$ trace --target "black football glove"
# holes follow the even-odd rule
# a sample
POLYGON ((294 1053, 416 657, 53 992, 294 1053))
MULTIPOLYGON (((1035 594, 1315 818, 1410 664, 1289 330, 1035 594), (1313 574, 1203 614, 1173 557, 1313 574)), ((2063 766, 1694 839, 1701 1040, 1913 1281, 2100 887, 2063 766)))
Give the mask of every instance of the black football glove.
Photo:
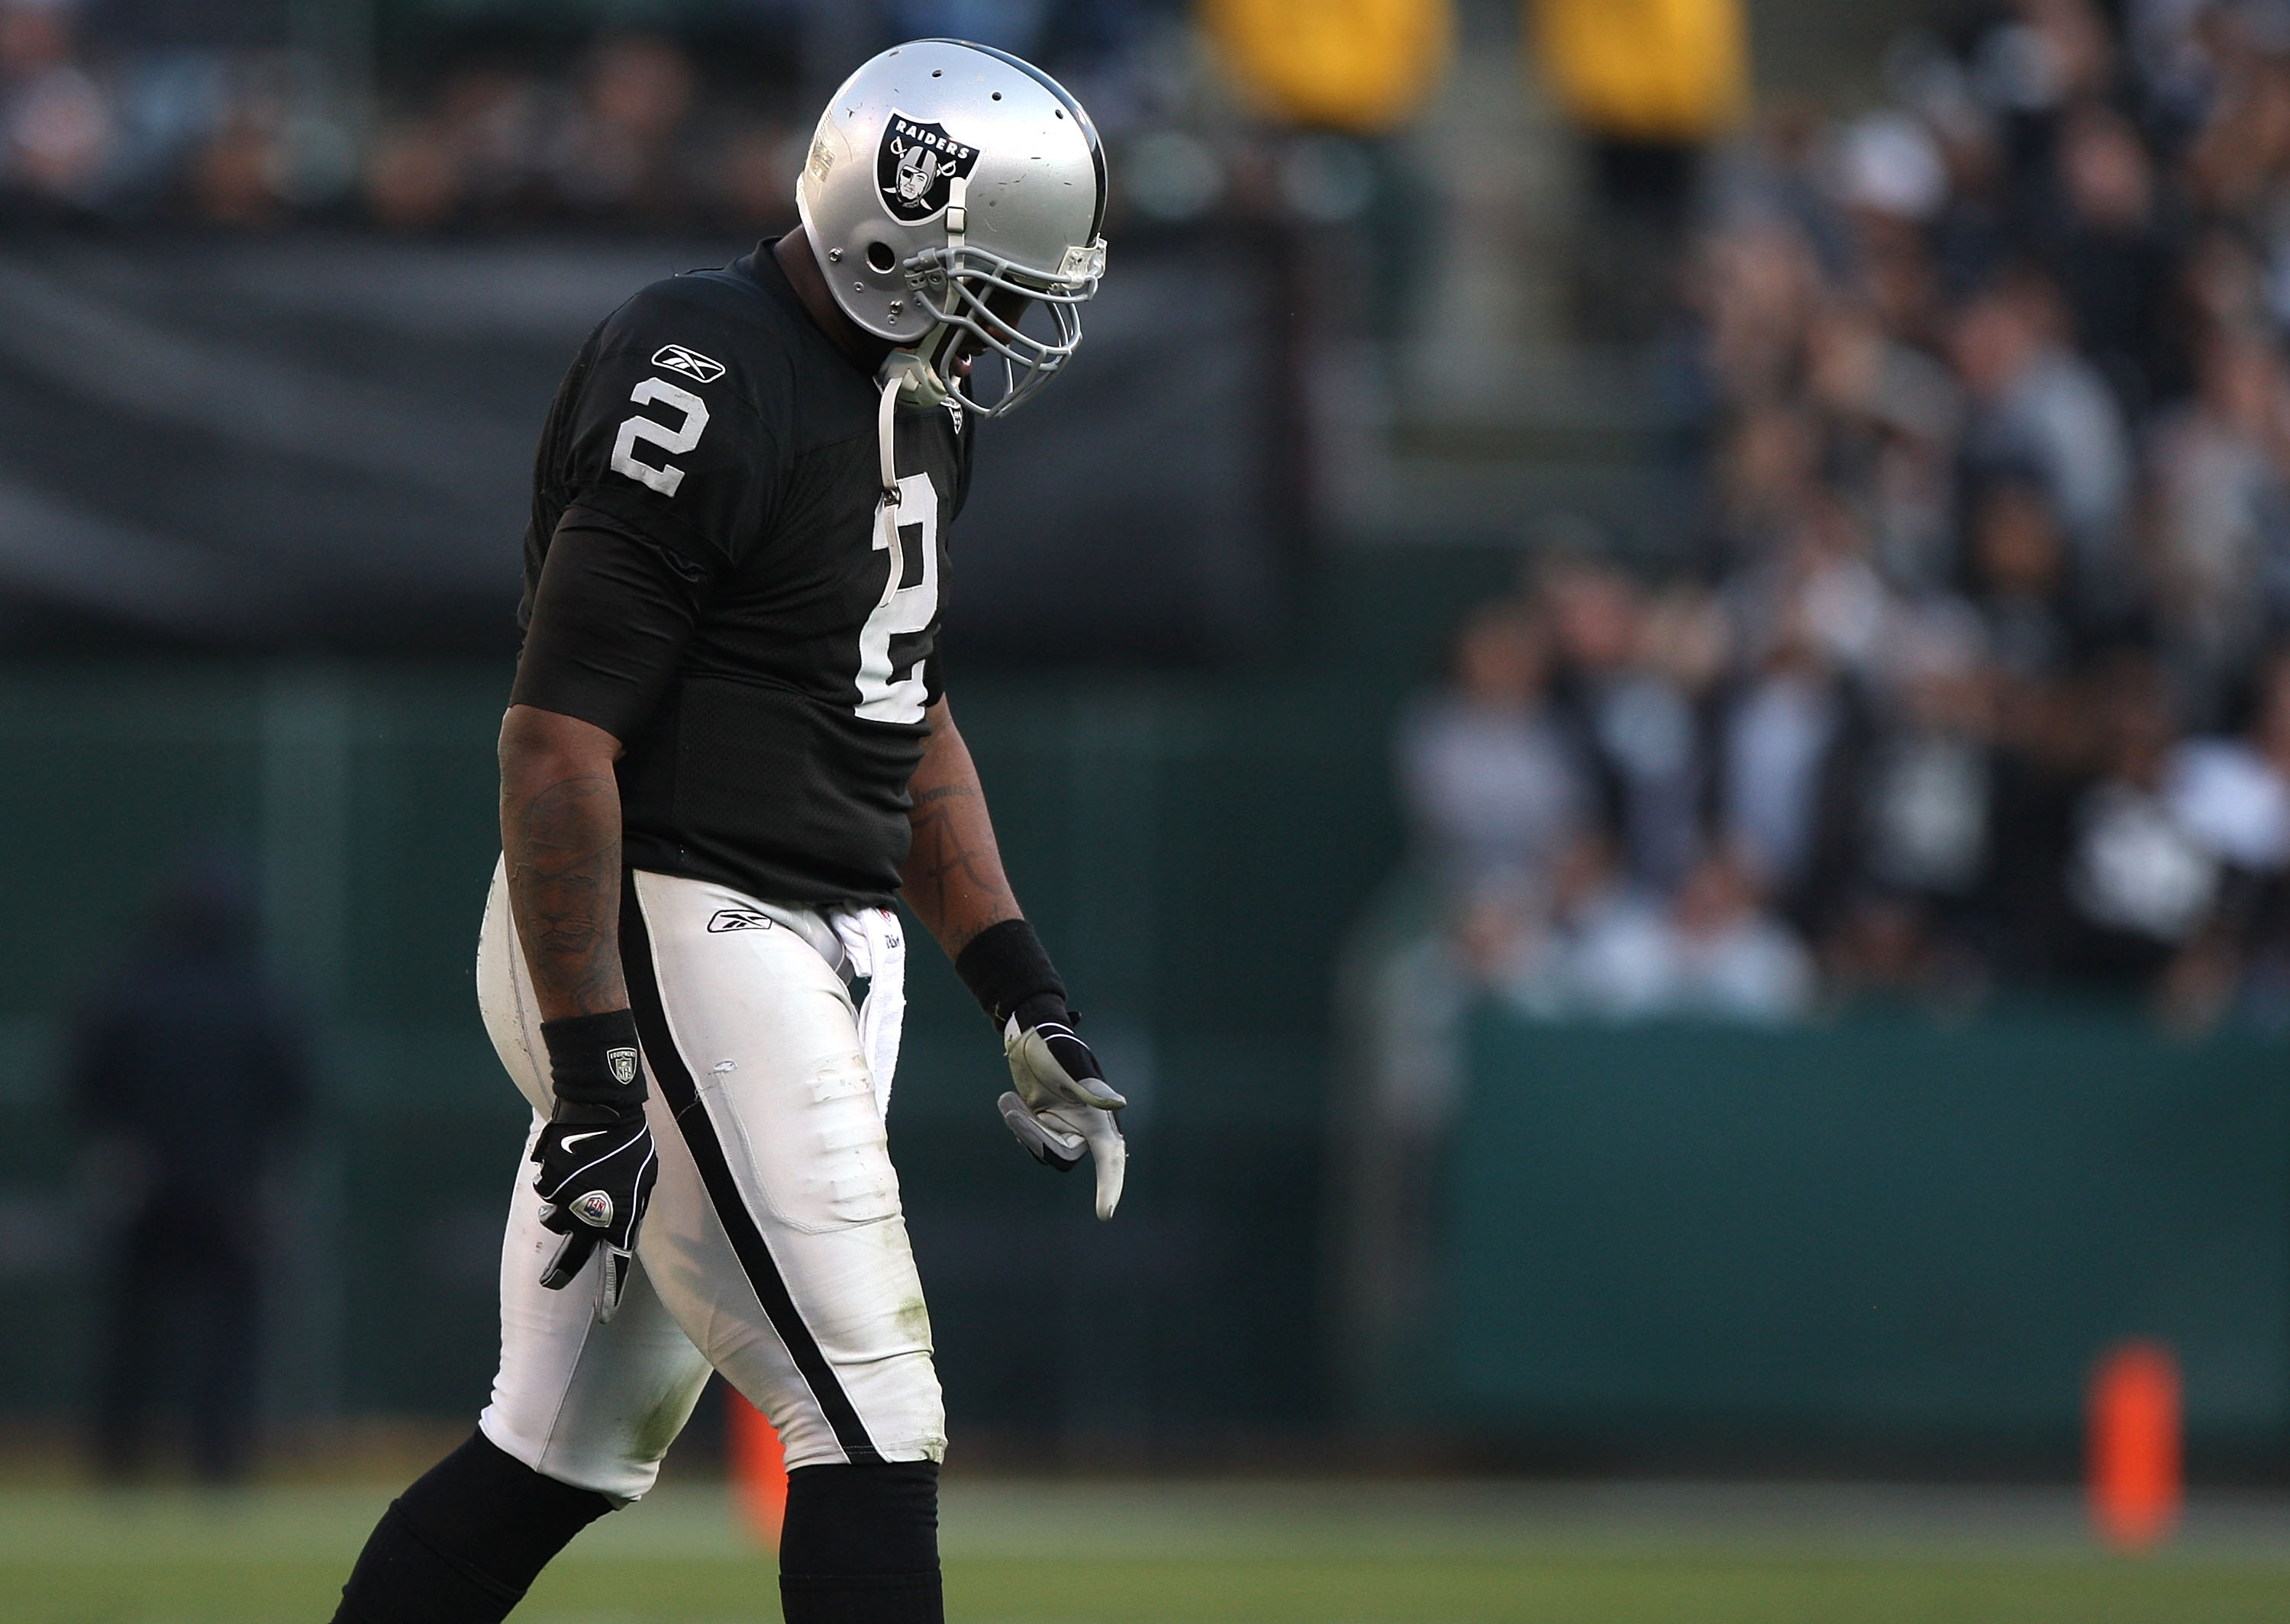
POLYGON ((1125 1147, 1117 1116, 1127 1101, 1104 1082, 1098 1060, 1072 1028, 1072 1019, 1061 997, 1044 995, 1024 1000, 1005 1022, 1005 1049, 1016 1088, 999 1096, 1000 1114, 1018 1140, 1037 1160, 1061 1172, 1070 1172, 1086 1153, 1095 1162, 1095 1212, 1100 1220, 1110 1220, 1120 1198, 1125 1171, 1125 1147))
POLYGON ((540 1278, 545 1289, 562 1290, 579 1276, 593 1253, 603 1249, 597 1298, 597 1318, 608 1322, 620 1306, 638 1230, 658 1177, 657 1155, 642 1107, 646 1095, 632 1018, 627 1010, 543 1024, 556 1096, 553 1119, 543 1127, 530 1158, 540 1169, 532 1187, 543 1200, 543 1227, 565 1237, 540 1278))
POLYGON ((561 1290, 576 1277, 600 1244, 605 1252, 597 1290, 597 1317, 607 1322, 617 1309, 637 1235, 657 1178, 657 1156, 641 1107, 610 1121, 550 1122, 544 1128, 531 1158, 540 1168, 532 1187, 543 1198, 542 1226, 565 1237, 541 1276, 541 1285, 561 1290))

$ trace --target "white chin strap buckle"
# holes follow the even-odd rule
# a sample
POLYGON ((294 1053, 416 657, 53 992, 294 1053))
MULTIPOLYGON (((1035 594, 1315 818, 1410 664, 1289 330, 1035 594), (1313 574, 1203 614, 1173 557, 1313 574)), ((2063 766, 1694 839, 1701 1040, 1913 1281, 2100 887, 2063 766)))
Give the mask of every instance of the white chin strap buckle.
POLYGON ((900 395, 911 404, 938 406, 952 396, 952 392, 919 352, 930 345, 928 337, 917 348, 894 349, 885 357, 878 378, 886 388, 895 380, 900 395))
POLYGON ((949 181, 949 202, 944 217, 948 237, 948 248, 950 260, 958 258, 966 233, 966 196, 968 176, 956 175, 949 181))

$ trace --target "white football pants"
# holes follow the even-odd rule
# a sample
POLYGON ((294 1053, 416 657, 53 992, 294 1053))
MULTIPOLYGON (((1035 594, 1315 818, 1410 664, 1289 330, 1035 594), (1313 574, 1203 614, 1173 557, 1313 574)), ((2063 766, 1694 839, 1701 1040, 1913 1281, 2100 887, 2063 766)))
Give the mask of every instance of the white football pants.
MULTIPOLYGON (((608 1324, 595 1319, 597 1261, 561 1292, 537 1283, 562 1237, 542 1228, 532 1164, 520 1162, 502 1252, 500 1366, 480 1428, 494 1444, 545 1476, 625 1501, 644 1494, 714 1368, 772 1420, 791 1466, 943 1459, 945 1426, 928 1320, 884 1132, 892 1059, 873 1029, 882 1075, 869 1068, 860 1010, 821 949, 835 950, 816 914, 799 918, 714 884, 638 871, 623 892, 621 948, 650 1088, 646 1108, 661 1171, 619 1310, 608 1324)), ((481 932, 476 976, 484 1020, 504 1066, 535 1112, 528 1155, 552 1099, 540 1016, 498 868, 481 932)), ((901 953, 895 915, 870 909, 829 922, 847 946, 901 953)), ((888 1044, 896 1044, 895 988, 888 1044)))

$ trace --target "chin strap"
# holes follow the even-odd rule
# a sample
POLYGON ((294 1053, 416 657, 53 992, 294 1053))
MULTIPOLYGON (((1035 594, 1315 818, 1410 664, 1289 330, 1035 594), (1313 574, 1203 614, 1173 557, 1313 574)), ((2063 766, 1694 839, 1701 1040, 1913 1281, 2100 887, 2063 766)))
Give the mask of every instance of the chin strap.
MULTIPOLYGON (((949 328, 941 321, 913 346, 893 350, 884 361, 882 373, 885 390, 880 422, 884 485, 887 492, 896 486, 891 462, 890 436, 894 392, 909 395, 916 404, 928 406, 952 405, 959 428, 964 399, 937 372, 927 357, 940 348, 949 328)), ((966 177, 956 176, 949 182, 949 200, 945 213, 949 264, 958 263, 966 234, 966 177)))
POLYGON ((878 376, 886 389, 894 386, 906 404, 925 407, 948 406, 955 412, 957 428, 961 426, 963 403, 959 396, 948 387, 925 356, 936 346, 936 341, 947 329, 936 326, 917 346, 893 350, 885 358, 878 376))
POLYGON ((966 206, 967 176, 956 175, 949 182, 949 202, 944 216, 947 231, 947 247, 949 275, 959 263, 966 233, 966 206))
POLYGON ((895 510, 901 500, 894 457, 895 414, 899 396, 907 384, 909 370, 893 364, 901 355, 913 361, 912 352, 894 351, 891 359, 885 363, 885 378, 878 409, 878 451, 880 478, 880 508, 895 510))

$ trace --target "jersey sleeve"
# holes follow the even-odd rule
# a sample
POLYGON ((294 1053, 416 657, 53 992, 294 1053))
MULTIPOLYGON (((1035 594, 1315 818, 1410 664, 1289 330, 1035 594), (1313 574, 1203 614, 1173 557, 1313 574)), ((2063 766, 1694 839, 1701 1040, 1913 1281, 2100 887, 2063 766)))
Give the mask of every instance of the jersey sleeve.
POLYGON ((558 480, 571 499, 676 555, 706 577, 741 562, 771 524, 786 476, 781 445, 758 411, 739 346, 744 338, 707 308, 656 287, 637 296, 607 320, 572 414, 558 480))
POLYGON ((540 576, 510 700, 597 725, 625 744, 632 742, 667 691, 699 616, 700 581, 679 557, 584 503, 575 503, 561 518, 540 576))

